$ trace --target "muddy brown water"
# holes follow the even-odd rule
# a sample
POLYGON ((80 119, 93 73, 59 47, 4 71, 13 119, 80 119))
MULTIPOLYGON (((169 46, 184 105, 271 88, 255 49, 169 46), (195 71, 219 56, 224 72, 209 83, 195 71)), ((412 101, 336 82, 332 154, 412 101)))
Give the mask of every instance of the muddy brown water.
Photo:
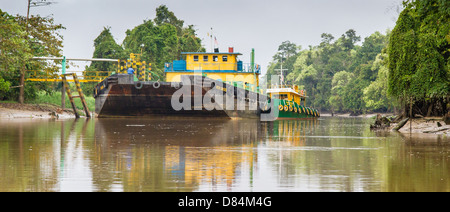
POLYGON ((372 119, 356 118, 323 117, 316 120, 292 120, 269 122, 249 120, 179 119, 154 118, 150 119, 68 119, 64 120, 6 119, 0 120, 0 191, 175 191, 368 191, 450 191, 450 138, 444 135, 404 134, 389 132, 373 132, 368 129, 372 119))

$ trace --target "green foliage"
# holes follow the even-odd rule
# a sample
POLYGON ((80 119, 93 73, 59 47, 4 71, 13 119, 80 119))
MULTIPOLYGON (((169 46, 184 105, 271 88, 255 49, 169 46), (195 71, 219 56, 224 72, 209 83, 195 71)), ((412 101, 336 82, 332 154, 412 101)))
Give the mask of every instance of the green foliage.
POLYGON ((127 30, 127 35, 123 45, 128 52, 140 53, 142 49, 141 60, 152 63, 152 71, 156 73, 161 77, 163 77, 164 63, 176 59, 178 55, 178 41, 177 30, 175 26, 163 22, 162 25, 157 26, 150 20, 149 20, 131 30, 127 30))
POLYGON ((450 74, 449 70, 450 52, 450 14, 449 10, 450 4, 448 1, 436 0, 425 0, 421 1, 404 1, 404 10, 401 12, 391 35, 388 49, 389 59, 388 92, 392 95, 404 101, 411 99, 416 102, 429 101, 431 105, 444 99, 448 99, 450 95, 450 74))
MULTIPOLYGON (((38 92, 37 93, 37 97, 33 100, 28 101, 28 103, 39 104, 44 104, 61 105, 61 92, 57 91, 51 94, 46 93, 42 91, 38 92)), ((91 111, 91 112, 95 110, 95 100, 93 97, 89 96, 85 96, 86 103, 88 107, 89 111, 91 111)), ((78 110, 82 110, 84 109, 80 99, 79 98, 75 98, 74 100, 75 106, 78 110)), ((70 109, 72 108, 70 101, 67 95, 65 95, 65 108, 70 109)), ((78 95, 78 93, 73 93, 73 95, 78 95)))
MULTIPOLYGON (((151 63, 152 72, 158 75, 160 79, 164 79, 164 63, 179 58, 181 52, 196 51, 206 51, 201 45, 201 40, 196 35, 192 24, 184 28, 184 21, 177 18, 165 5, 161 5, 156 10, 156 18, 153 20, 146 20, 141 24, 132 29, 126 31, 126 36, 121 46, 116 43, 110 32, 110 28, 105 28, 94 41, 94 57, 123 59, 127 59, 130 53, 134 53, 141 54, 140 59, 148 64, 151 63)), ((88 70, 108 71, 117 69, 107 62, 93 62, 88 70)))
POLYGON ((335 111, 342 111, 346 105, 344 103, 345 89, 351 80, 354 76, 353 73, 351 73, 344 71, 340 71, 333 76, 332 83, 331 95, 329 98, 329 102, 332 110, 335 111))
POLYGON ((26 38, 25 27, 18 22, 15 17, 12 16, 7 13, 0 10, 0 71, 4 72, 8 72, 16 70, 20 68, 23 63, 33 56, 30 53, 30 48, 25 38, 26 38))
MULTIPOLYGON (((11 86, 18 86, 20 83, 20 77, 22 70, 47 70, 50 74, 58 72, 57 64, 53 62, 30 60, 32 56, 61 56, 62 42, 62 37, 58 32, 65 28, 59 24, 55 24, 53 18, 49 17, 31 16, 27 21, 26 17, 18 15, 14 17, 0 10, 0 77, 11 86)), ((24 95, 25 99, 35 99, 37 90, 42 90, 48 93, 54 92, 49 83, 39 82, 26 82, 24 89, 24 95)), ((0 91, 0 96, 8 100, 15 100, 19 95, 19 89, 17 88, 0 91)))
POLYGON ((387 96, 388 82, 388 69, 386 65, 386 57, 389 56, 385 53, 379 53, 376 58, 371 69, 374 70, 378 70, 378 74, 376 80, 371 82, 363 91, 363 99, 365 103, 365 107, 369 110, 374 111, 386 111, 392 106, 393 106, 391 97, 387 96))
MULTIPOLYGON (((94 47, 95 49, 93 55, 94 58, 98 58, 119 59, 126 59, 127 57, 122 47, 116 43, 110 31, 110 27, 105 27, 98 37, 94 41, 94 47)), ((117 69, 117 65, 110 62, 95 61, 92 62, 90 67, 94 70, 101 71, 105 71, 117 69)), ((105 76, 105 74, 100 76, 105 76)))
MULTIPOLYGON (((370 85, 370 83, 376 80, 380 67, 372 68, 377 55, 387 46, 387 36, 377 32, 364 39, 364 41, 361 46, 356 44, 361 39, 352 28, 336 40, 333 35, 326 33, 321 34, 322 42, 317 46, 311 46, 307 49, 297 52, 283 62, 283 68, 288 68, 286 80, 286 84, 296 84, 306 89, 307 93, 309 97, 305 103, 323 111, 346 112, 360 113, 369 110, 377 110, 381 108, 372 106, 368 108, 364 99, 364 89, 370 85)), ((279 69, 279 55, 282 53, 278 52, 274 55, 274 60, 269 67, 267 75, 278 74, 274 69, 279 69)), ((288 46, 290 42, 286 41, 281 44, 279 49, 287 49, 282 47, 288 46)), ((386 95, 380 97, 380 100, 387 100, 386 95)), ((368 91, 367 95, 372 94, 368 91)))
POLYGON ((282 64, 283 68, 288 70, 283 70, 283 78, 285 83, 289 83, 293 81, 292 77, 289 77, 289 73, 291 73, 294 68, 294 64, 298 55, 298 51, 302 47, 288 41, 284 41, 278 48, 278 52, 273 56, 273 60, 274 60, 269 66, 267 73, 268 76, 275 75, 280 75, 281 71, 276 69, 280 69, 282 64))
POLYGON ((10 85, 10 82, 6 81, 2 78, 0 76, 0 99, 2 99, 4 97, 3 94, 9 91, 10 87, 11 83, 10 85))

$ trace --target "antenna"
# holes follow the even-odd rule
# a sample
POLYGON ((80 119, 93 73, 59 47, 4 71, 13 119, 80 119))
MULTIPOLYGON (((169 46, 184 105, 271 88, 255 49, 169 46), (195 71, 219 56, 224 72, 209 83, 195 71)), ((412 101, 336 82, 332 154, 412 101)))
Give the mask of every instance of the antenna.
POLYGON ((281 55, 280 64, 281 62, 280 69, 275 69, 273 70, 280 71, 280 79, 281 77, 280 82, 280 84, 282 87, 284 80, 283 70, 287 70, 286 71, 289 69, 283 69, 282 65, 283 65, 284 54, 282 51, 281 55))
POLYGON ((215 51, 213 49, 213 29, 211 26, 211 33, 209 34, 210 38, 210 39, 211 45, 210 43, 211 47, 211 52, 215 51))
POLYGON ((286 71, 290 69, 283 69, 282 64, 282 63, 281 61, 280 69, 273 69, 276 71, 280 71, 280 79, 281 77, 280 81, 280 85, 283 85, 284 79, 283 70, 287 70, 286 71))

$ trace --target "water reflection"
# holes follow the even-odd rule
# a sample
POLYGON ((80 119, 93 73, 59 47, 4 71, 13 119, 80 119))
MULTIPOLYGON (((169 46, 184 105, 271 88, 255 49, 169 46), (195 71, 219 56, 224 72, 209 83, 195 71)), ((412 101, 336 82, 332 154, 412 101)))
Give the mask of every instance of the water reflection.
POLYGON ((387 132, 370 132, 368 125, 371 120, 358 118, 322 118, 318 120, 290 120, 271 122, 259 122, 254 120, 156 119, 100 119, 56 120, 0 120, 0 191, 450 191, 449 176, 450 140, 444 136, 426 135, 404 135, 387 132))

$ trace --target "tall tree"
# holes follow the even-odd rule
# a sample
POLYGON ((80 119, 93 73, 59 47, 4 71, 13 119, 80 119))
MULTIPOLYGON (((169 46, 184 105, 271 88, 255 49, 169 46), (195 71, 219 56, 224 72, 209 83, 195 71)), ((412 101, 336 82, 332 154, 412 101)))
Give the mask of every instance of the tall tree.
MULTIPOLYGON (((94 47, 95 49, 93 54, 93 58, 100 58, 119 59, 123 59, 128 58, 121 46, 117 44, 115 40, 110 31, 110 27, 105 27, 98 37, 94 41, 94 47)), ((110 62, 103 62, 95 61, 90 64, 92 68, 98 71, 110 71, 116 69, 116 65, 110 62)))
MULTIPOLYGON (((134 53, 141 54, 141 60, 152 64, 152 73, 157 74, 159 79, 164 79, 164 63, 174 60, 180 57, 180 53, 184 51, 205 51, 201 44, 201 39, 196 36, 196 33, 193 24, 184 28, 184 21, 177 18, 173 12, 168 9, 165 5, 160 5, 156 10, 156 17, 152 20, 146 20, 141 24, 130 30, 126 30, 126 36, 121 46, 116 44, 110 32, 109 28, 104 29, 94 42, 95 51, 93 56, 107 58, 113 57, 115 58, 124 59, 128 57, 130 53, 134 53)), ((105 69, 105 67, 101 68, 100 63, 94 63, 88 68, 105 69)))
POLYGON ((346 33, 342 35, 343 45, 343 46, 345 49, 346 50, 350 50, 354 48, 355 43, 361 40, 361 37, 356 35, 356 31, 352 29, 349 29, 349 30, 345 32, 346 33))
POLYGON ((291 78, 286 77, 294 70, 294 64, 296 60, 298 52, 301 48, 301 46, 297 46, 296 44, 289 41, 284 41, 279 45, 277 53, 273 56, 273 61, 271 64, 268 68, 267 76, 268 75, 280 75, 281 73, 280 69, 282 64, 283 71, 283 75, 284 83, 292 83, 292 78, 291 78))
POLYGON ((329 98, 330 107, 332 111, 343 111, 346 106, 345 102, 344 101, 344 97, 346 96, 344 92, 346 91, 345 89, 349 83, 350 83, 352 78, 354 77, 353 73, 351 73, 344 71, 340 71, 333 76, 332 83, 331 94, 329 98))
MULTIPOLYGON (((377 32, 365 38, 361 45, 357 45, 360 38, 353 29, 349 29, 342 36, 337 39, 331 34, 327 33, 321 33, 321 43, 317 46, 309 46, 309 49, 294 54, 283 64, 283 68, 290 67, 284 64, 289 64, 292 57, 292 67, 287 73, 287 83, 296 84, 307 91, 309 97, 305 103, 323 111, 346 112, 352 112, 356 114, 363 112, 369 109, 363 97, 371 98, 366 95, 375 94, 372 89, 364 95, 364 89, 377 79, 379 68, 372 68, 376 57, 387 44, 387 36, 377 32)), ((275 70, 279 68, 280 52, 279 50, 268 68, 267 75, 278 74, 275 70)), ((288 42, 284 42, 280 47, 287 46, 288 42)), ((372 106, 371 104, 370 110, 380 109, 372 106)), ((385 95, 385 93, 377 93, 377 95, 385 95)))
POLYGON ((4 80, 9 82, 11 86, 20 87, 20 90, 14 89, 10 89, 4 96, 10 99, 16 98, 21 104, 26 99, 35 98, 37 89, 41 89, 48 92, 52 92, 51 86, 43 82, 24 83, 24 79, 26 74, 25 70, 46 70, 47 73, 54 74, 58 69, 55 63, 49 62, 30 60, 32 56, 61 56, 62 42, 62 37, 58 32, 65 28, 59 24, 55 24, 53 18, 36 16, 26 17, 17 15, 15 18, 5 12, 1 12, 1 19, 0 34, 2 41, 0 45, 0 60, 4 60, 0 65, 1 70, 0 75, 4 80))
POLYGON ((403 102, 405 114, 440 115, 447 112, 450 95, 450 23, 450 2, 439 0, 422 0, 420 1, 403 1, 404 9, 400 14, 395 27, 392 31, 390 38, 388 49, 389 59, 389 82, 388 92, 403 102), (415 111, 409 111, 410 107, 415 111))
MULTIPOLYGON (((30 41, 29 32, 29 28, 30 30, 29 24, 30 8, 33 7, 45 6, 50 5, 56 3, 51 1, 43 0, 38 0, 32 1, 34 0, 28 0, 27 13, 26 19, 22 20, 22 24, 26 25, 25 26, 25 30, 26 34, 25 34, 27 41, 30 41)), ((24 62, 21 70, 20 73, 20 82, 19 80, 20 87, 18 99, 19 103, 24 103, 25 95, 25 74, 27 64, 25 63, 24 62)))
POLYGON ((176 27, 178 35, 179 36, 181 36, 183 28, 184 22, 183 20, 179 20, 174 14, 171 10, 170 12, 166 5, 162 5, 157 8, 156 9, 156 16, 154 20, 154 21, 157 26, 160 26, 165 24, 169 24, 176 27))

